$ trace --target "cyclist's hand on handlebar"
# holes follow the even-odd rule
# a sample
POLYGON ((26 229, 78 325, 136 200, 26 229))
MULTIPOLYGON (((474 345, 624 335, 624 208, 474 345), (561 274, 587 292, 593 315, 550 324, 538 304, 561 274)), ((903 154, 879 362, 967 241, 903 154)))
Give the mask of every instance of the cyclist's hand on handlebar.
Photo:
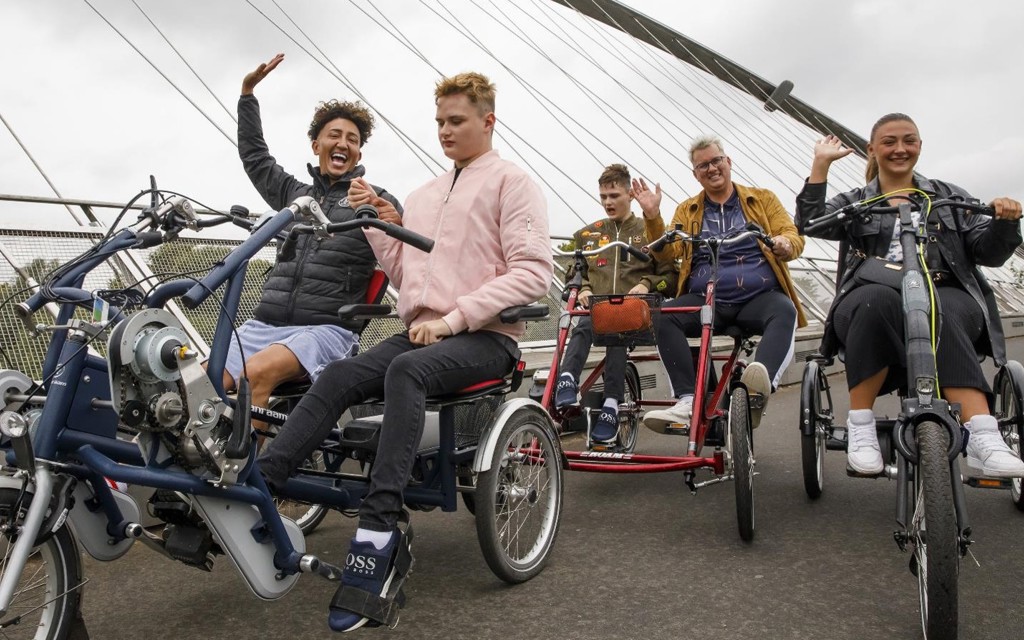
POLYGON ((774 244, 771 250, 774 255, 784 260, 788 260, 792 256, 793 248, 791 241, 787 237, 780 235, 772 237, 772 239, 774 244))
POLYGON ((349 205, 354 209, 363 204, 374 204, 374 198, 378 197, 374 190, 364 178, 356 178, 351 181, 348 193, 349 205))
POLYGON ((589 308, 589 300, 592 294, 591 290, 581 290, 577 297, 577 302, 581 307, 585 308, 589 308))
POLYGON ((647 285, 643 283, 639 283, 628 291, 628 294, 644 294, 649 293, 649 289, 647 285))
POLYGON ((1019 220, 1022 216, 1022 206, 1021 202, 1005 197, 993 199, 990 205, 994 210, 994 217, 998 219, 1011 220, 1019 220))
POLYGON ((853 150, 844 146, 840 139, 833 135, 829 135, 817 141, 814 150, 814 160, 827 162, 829 163, 849 155, 853 150))
POLYGON ((642 209, 644 217, 650 219, 654 219, 660 216, 660 206, 662 198, 662 192, 660 187, 660 183, 656 183, 653 192, 648 186, 644 180, 641 178, 632 180, 632 187, 629 195, 634 198, 642 209))
POLYGON ((451 329, 443 319, 438 319, 426 322, 410 329, 409 334, 410 341, 414 344, 425 346, 437 343, 445 337, 452 335, 451 329))
POLYGON ((262 63, 253 71, 247 74, 243 79, 241 95, 251 95, 256 85, 261 81, 283 61, 284 57, 284 53, 279 53, 272 58, 269 62, 262 63))
POLYGON ((378 219, 393 225, 402 226, 402 219, 393 204, 387 200, 378 196, 374 200, 372 204, 378 209, 378 219))

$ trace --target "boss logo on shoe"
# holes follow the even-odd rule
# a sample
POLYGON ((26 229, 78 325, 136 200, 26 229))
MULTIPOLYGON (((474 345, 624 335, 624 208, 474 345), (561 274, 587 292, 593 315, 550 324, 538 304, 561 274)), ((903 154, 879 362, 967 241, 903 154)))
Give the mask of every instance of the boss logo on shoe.
POLYGON ((376 558, 348 553, 346 561, 346 568, 360 574, 370 575, 375 570, 376 564, 376 558))

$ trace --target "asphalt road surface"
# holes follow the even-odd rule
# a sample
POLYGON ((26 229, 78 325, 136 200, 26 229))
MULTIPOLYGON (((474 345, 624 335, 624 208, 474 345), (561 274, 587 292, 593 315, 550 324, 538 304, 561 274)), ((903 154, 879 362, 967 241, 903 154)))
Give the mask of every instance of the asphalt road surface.
MULTIPOLYGON (((563 515, 556 545, 545 572, 528 583, 509 587, 490 574, 479 549, 470 513, 414 512, 416 569, 406 585, 409 600, 396 630, 360 630, 352 636, 397 639, 412 638, 583 639, 624 638, 812 639, 921 638, 916 581, 908 570, 909 557, 894 544, 895 484, 889 481, 847 478, 843 453, 827 453, 825 494, 816 502, 806 498, 802 484, 797 426, 798 388, 794 385, 777 392, 755 437, 758 474, 755 479, 756 538, 744 544, 738 536, 733 484, 714 485, 691 495, 683 485, 682 474, 566 474, 563 515)), ((93 640, 140 638, 330 638, 325 616, 334 585, 307 574, 285 598, 268 604, 252 595, 227 558, 220 557, 210 574, 165 559, 139 544, 123 559, 106 565, 86 558, 85 621, 93 640)), ((967 557, 961 571, 961 638, 976 640, 1017 640, 1024 637, 1024 514, 1013 507, 1008 492, 965 488, 974 532, 973 558, 967 557)), ((334 512, 308 540, 309 551, 339 565, 356 523, 334 512)), ((642 430, 637 452, 678 453, 683 440, 642 430)), ((833 375, 838 415, 845 418, 844 378, 833 375)), ((1010 341, 1011 357, 1024 361, 1024 339, 1010 341)), ((565 439, 566 449, 582 446, 577 436, 565 439)))

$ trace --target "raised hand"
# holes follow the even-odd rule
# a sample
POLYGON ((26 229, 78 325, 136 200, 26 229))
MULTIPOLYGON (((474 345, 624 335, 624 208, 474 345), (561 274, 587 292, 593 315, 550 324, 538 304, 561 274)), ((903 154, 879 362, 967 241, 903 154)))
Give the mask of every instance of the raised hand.
POLYGON ((643 212, 644 217, 651 219, 660 217, 660 206, 662 198, 662 192, 660 187, 660 183, 656 183, 653 192, 648 186, 644 180, 641 178, 632 180, 632 187, 630 190, 630 196, 636 200, 643 212))
POLYGON ((853 150, 844 146, 840 139, 833 135, 828 135, 817 142, 814 148, 814 157, 815 161, 823 160, 830 163, 851 154, 853 150))
POLYGON ((243 79, 241 95, 251 95, 256 85, 261 81, 283 61, 284 57, 284 53, 279 53, 272 58, 269 62, 262 63, 253 71, 247 74, 243 79))

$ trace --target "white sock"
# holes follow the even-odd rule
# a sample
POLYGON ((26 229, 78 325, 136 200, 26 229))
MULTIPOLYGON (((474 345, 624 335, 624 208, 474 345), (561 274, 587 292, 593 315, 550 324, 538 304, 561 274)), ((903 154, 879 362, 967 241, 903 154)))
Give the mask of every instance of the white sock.
POLYGON ((614 398, 606 398, 603 405, 603 409, 613 411, 617 413, 617 411, 619 404, 618 400, 614 398))
POLYGON ((858 410, 850 410, 848 414, 848 424, 850 425, 867 426, 875 423, 875 417, 872 409, 860 409, 858 410))
POLYGON ((356 542, 371 542, 378 551, 383 549, 390 541, 394 533, 393 531, 389 531, 385 532, 361 528, 357 528, 355 539, 356 542))

